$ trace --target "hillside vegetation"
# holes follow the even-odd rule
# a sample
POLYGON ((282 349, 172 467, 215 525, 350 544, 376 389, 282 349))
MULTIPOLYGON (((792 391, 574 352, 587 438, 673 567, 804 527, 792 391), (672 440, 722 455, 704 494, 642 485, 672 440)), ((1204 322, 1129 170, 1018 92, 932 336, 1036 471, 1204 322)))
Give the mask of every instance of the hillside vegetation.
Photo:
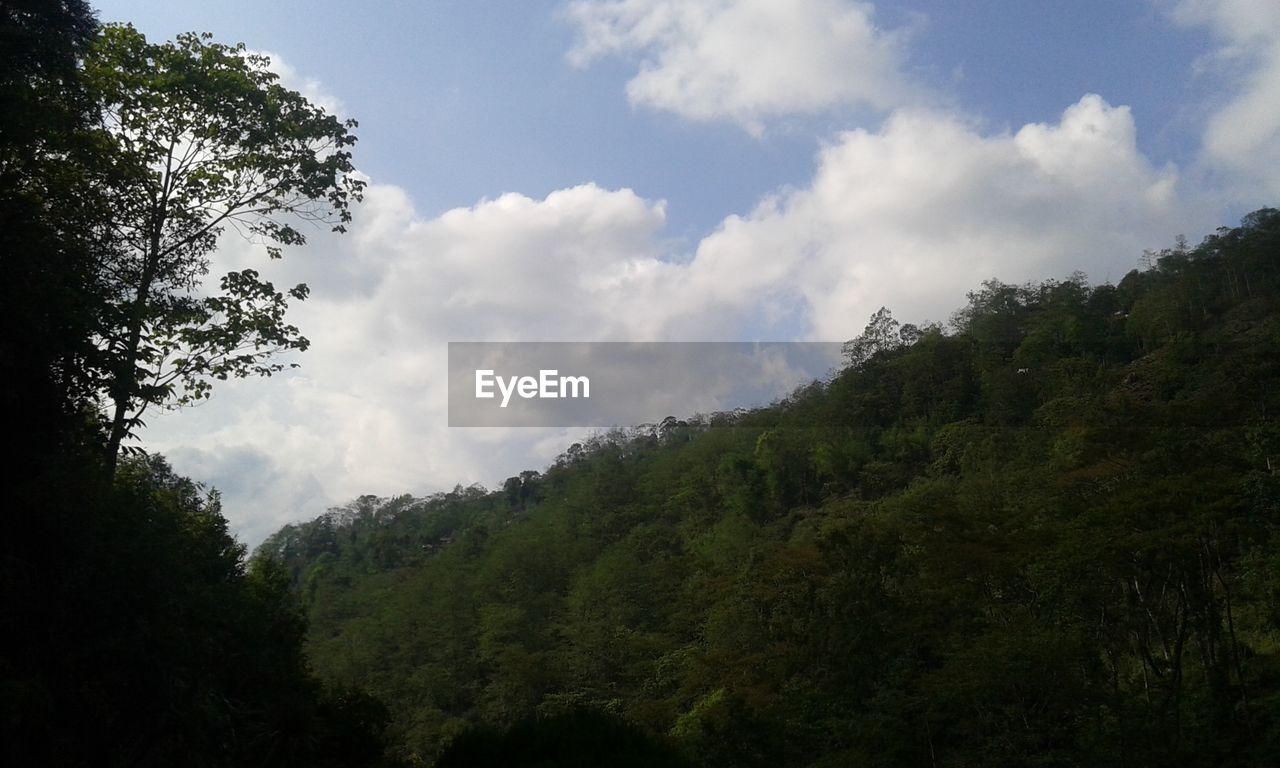
POLYGON ((604 434, 570 448, 544 472, 524 472, 496 491, 464 487, 425 499, 369 497, 273 535, 255 557, 284 565, 309 615, 307 650, 316 673, 336 689, 360 686, 387 703, 400 756, 430 764, 456 738, 455 751, 486 741, 473 735, 608 712, 702 766, 1115 766, 1276 765, 1280 739, 1280 211, 1263 209, 1198 245, 1161 251, 1116 285, 1089 286, 1082 277, 1025 286, 986 282, 946 328, 899 326, 885 310, 846 348, 850 365, 828 382, 814 383, 771 407, 604 434))

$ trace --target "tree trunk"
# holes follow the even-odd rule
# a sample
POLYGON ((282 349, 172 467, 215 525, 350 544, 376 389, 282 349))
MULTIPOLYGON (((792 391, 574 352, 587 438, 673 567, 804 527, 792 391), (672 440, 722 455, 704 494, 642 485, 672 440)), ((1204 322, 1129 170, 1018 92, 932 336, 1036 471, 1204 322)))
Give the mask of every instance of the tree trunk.
POLYGON ((136 296, 130 308, 128 339, 118 361, 112 395, 114 403, 113 414, 108 440, 106 462, 108 479, 114 478, 122 442, 128 434, 129 408, 138 391, 137 360, 149 300, 150 288, 158 271, 161 254, 161 234, 164 217, 164 204, 162 194, 157 206, 145 266, 140 280, 136 296))

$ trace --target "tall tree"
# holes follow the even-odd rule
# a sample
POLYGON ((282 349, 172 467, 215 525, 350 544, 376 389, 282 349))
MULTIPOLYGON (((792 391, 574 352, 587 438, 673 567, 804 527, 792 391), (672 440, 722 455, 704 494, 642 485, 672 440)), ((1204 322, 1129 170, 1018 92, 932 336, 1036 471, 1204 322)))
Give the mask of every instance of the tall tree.
MULTIPOLYGON (((46 461, 43 452, 71 437, 67 417, 89 396, 77 364, 85 355, 91 320, 93 262, 102 245, 95 224, 103 219, 105 197, 97 193, 101 154, 92 127, 96 111, 79 81, 77 65, 97 34, 97 24, 86 4, 77 0, 6 0, 0 4, 0 128, 0 276, 0 406, 14 432, 25 435, 26 454, 36 469, 46 461)), ((10 465, 16 480, 30 478, 28 467, 10 465)))
POLYGON ((845 343, 841 349, 849 367, 859 369, 878 353, 891 351, 902 345, 905 340, 901 335, 899 322, 894 320, 890 311, 883 306, 872 315, 862 334, 856 338, 845 343))
POLYGON ((171 43, 151 44, 132 26, 107 26, 85 63, 85 80, 103 108, 103 122, 114 141, 119 159, 111 193, 115 215, 111 225, 120 245, 101 268, 106 287, 99 340, 105 359, 99 388, 109 402, 107 451, 109 467, 148 406, 180 405, 208 397, 213 379, 273 374, 284 367, 272 358, 281 351, 306 349, 308 341, 284 319, 288 300, 307 297, 305 284, 281 291, 250 268, 222 276, 215 291, 204 286, 220 236, 229 228, 263 246, 269 258, 280 258, 283 246, 304 244, 303 223, 321 224, 339 232, 350 219, 349 205, 361 198, 364 182, 353 174, 350 150, 355 141, 353 120, 342 121, 281 84, 264 56, 212 41, 208 35, 184 34, 171 43))

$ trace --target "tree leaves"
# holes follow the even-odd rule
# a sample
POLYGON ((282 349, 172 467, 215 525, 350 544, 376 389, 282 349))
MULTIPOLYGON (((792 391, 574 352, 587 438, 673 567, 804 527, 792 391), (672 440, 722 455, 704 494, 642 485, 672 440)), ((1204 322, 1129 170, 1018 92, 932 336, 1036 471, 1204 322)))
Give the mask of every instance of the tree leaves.
MULTIPOLYGON (((213 41, 209 34, 181 34, 173 43, 151 44, 130 25, 108 25, 84 63, 83 79, 103 112, 102 129, 119 170, 109 187, 115 246, 98 273, 111 304, 103 308, 98 336, 105 359, 98 388, 111 402, 109 453, 114 456, 126 434, 128 418, 152 405, 182 406, 211 396, 213 381, 248 376, 269 376, 285 367, 269 360, 283 352, 305 350, 309 342, 284 320, 287 298, 251 269, 223 276, 214 295, 201 295, 220 236, 232 231, 262 245, 269 260, 281 258, 284 247, 303 245, 307 238, 299 223, 343 231, 364 188, 351 163, 354 120, 341 121, 280 84, 265 57, 213 41)), ((304 285, 288 290, 288 297, 303 301, 309 293, 304 285)))
POLYGON ((1280 448, 1272 418, 1280 408, 1280 364, 1275 353, 1280 317, 1280 214, 1262 212, 1117 287, 1086 285, 1079 276, 1016 287, 992 280, 974 293, 949 334, 934 326, 907 334, 881 309, 852 347, 855 365, 764 410, 681 420, 595 436, 566 450, 544 473, 524 472, 493 493, 459 490, 422 500, 360 500, 360 515, 340 511, 278 533, 266 549, 285 552, 294 581, 312 597, 310 647, 318 670, 331 680, 365 680, 387 701, 405 754, 436 755, 463 723, 494 727, 580 705, 613 712, 674 741, 694 763, 709 765, 1219 765, 1270 766, 1280 742, 1276 555, 1280 544, 1280 448), (1193 296, 1196 312, 1154 301, 1151 311, 1174 313, 1185 333, 1136 339, 1124 314, 1151 296, 1193 296))

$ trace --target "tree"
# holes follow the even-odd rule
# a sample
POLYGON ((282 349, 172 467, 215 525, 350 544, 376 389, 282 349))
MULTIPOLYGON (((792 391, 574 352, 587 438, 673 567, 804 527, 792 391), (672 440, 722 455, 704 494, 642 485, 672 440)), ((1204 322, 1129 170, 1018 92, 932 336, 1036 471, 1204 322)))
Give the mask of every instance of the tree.
POLYGON ((855 339, 845 343, 841 348, 850 368, 859 369, 878 353, 890 351, 911 341, 900 334, 900 324, 894 320, 890 311, 883 306, 871 316, 868 324, 861 335, 855 339))
POLYGON ((151 44, 131 26, 107 26, 86 60, 84 78, 103 111, 103 125, 113 140, 116 163, 111 185, 113 252, 99 267, 104 289, 97 340, 103 356, 98 389, 107 402, 107 462, 112 471, 123 440, 132 434, 148 406, 178 406, 209 397, 212 380, 276 373, 285 366, 271 359, 281 351, 306 349, 309 341, 284 319, 289 298, 301 300, 308 296, 305 284, 281 292, 251 268, 225 274, 214 291, 203 285, 220 236, 228 227, 264 247, 269 258, 281 258, 283 246, 304 244, 306 237, 294 224, 322 224, 340 232, 350 219, 349 204, 361 199, 364 182, 354 175, 349 148, 355 143, 354 120, 341 121, 280 84, 266 57, 211 41, 209 35, 183 34, 173 43, 151 44))
POLYGON ((102 169, 92 127, 96 112, 79 80, 77 65, 97 35, 97 24, 88 6, 78 0, 6 0, 0 12, 0 147, 0 293, 0 404, 13 432, 27 436, 24 445, 29 467, 12 466, 14 479, 28 480, 49 458, 42 452, 81 437, 73 428, 79 407, 93 399, 78 368, 86 355, 94 298, 92 267, 102 244, 94 225, 104 218, 105 197, 97 192, 102 169))
MULTIPOLYGON (((115 373, 140 374, 124 367, 126 322, 139 308, 138 367, 154 370, 153 362, 140 363, 184 317, 164 317, 161 306, 183 259, 200 259, 206 251, 178 244, 184 232, 160 201, 186 186, 184 233, 199 231, 198 206, 229 213, 216 196, 223 178, 178 182, 170 168, 153 165, 155 140, 140 128, 142 111, 174 126, 192 92, 217 85, 215 77, 194 73, 196 62, 210 70, 218 62, 206 50, 183 77, 148 72, 164 58, 141 47, 110 68, 92 11, 83 0, 3 0, 0 4, 0 302, 0 405, 21 445, 6 460, 0 498, 8 526, 0 552, 0 613, 0 761, 14 765, 378 765, 383 714, 376 702, 352 692, 327 690, 308 672, 302 644, 305 627, 286 580, 259 563, 249 571, 220 511, 216 493, 173 473, 159 456, 123 458, 106 483, 101 464, 107 438, 93 416, 115 373), (136 99, 103 99, 108 76, 136 99), (163 248, 144 250, 145 233, 158 233, 163 248), (139 291, 136 276, 152 269, 152 288, 139 291)), ((311 195, 326 185, 312 168, 277 189, 311 195)), ((218 136, 207 114, 184 141, 212 140, 218 136)), ((269 125, 305 137, 304 120, 269 125)), ((255 310, 242 304, 219 311, 242 320, 255 310)), ((216 308, 224 296, 188 301, 199 308, 216 308)), ((256 168, 275 161, 261 152, 256 168)))
POLYGON ((22 146, 38 151, 40 145, 58 137, 55 133, 80 123, 85 110, 71 109, 66 96, 75 89, 77 58, 83 55, 97 31, 97 24, 87 3, 82 0, 6 0, 0 18, 0 104, 6 118, 0 125, 0 147, 22 146))

